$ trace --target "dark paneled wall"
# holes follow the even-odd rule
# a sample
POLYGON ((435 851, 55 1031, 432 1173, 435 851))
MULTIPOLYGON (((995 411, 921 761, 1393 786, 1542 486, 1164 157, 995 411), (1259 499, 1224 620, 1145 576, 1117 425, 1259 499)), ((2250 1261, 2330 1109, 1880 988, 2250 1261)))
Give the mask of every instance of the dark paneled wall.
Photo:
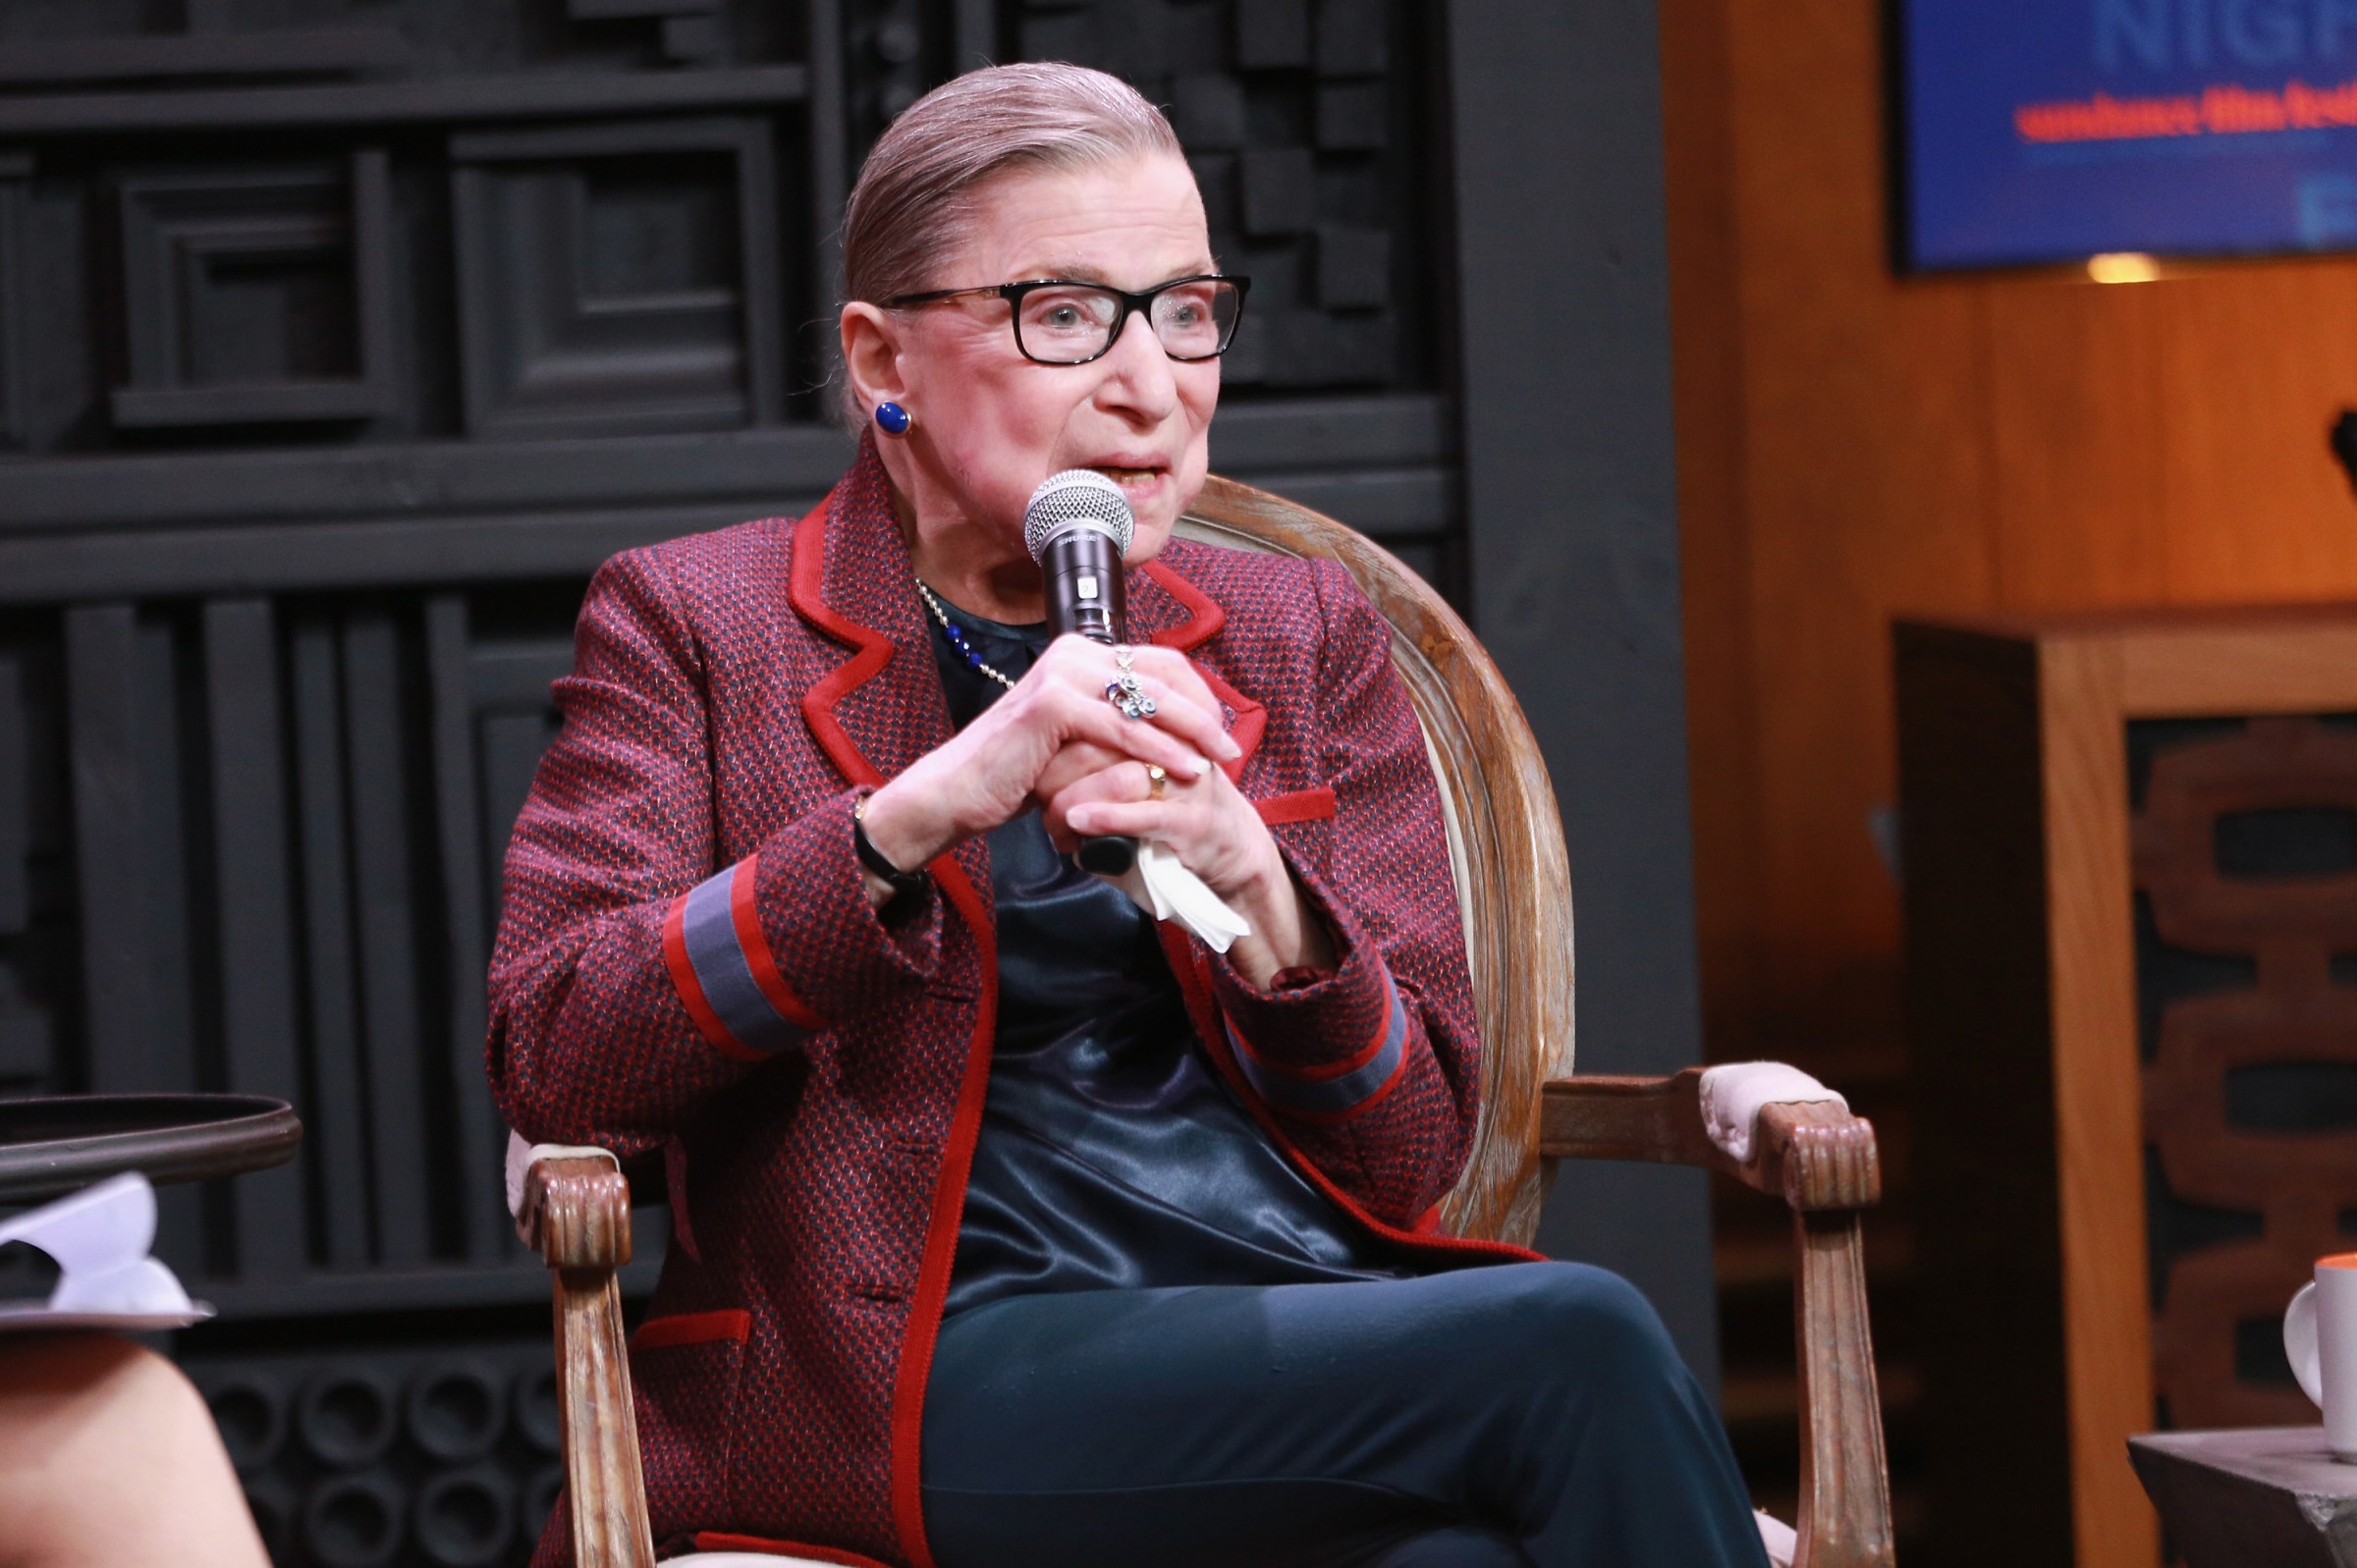
MULTIPOLYGON (((181 1346, 218 1409, 282 1564, 515 1562, 547 1508, 546 1285, 500 1212, 498 1126, 481 1080, 482 976, 506 834, 553 722, 547 699, 586 574, 618 548, 811 504, 843 466, 849 444, 823 421, 837 214, 861 148, 917 92, 976 58, 1063 57, 1115 68, 1172 108, 1203 186, 1223 261, 1256 278, 1214 461, 1376 533, 1451 591, 1463 587, 1455 415, 1443 394, 1446 223, 1430 21, 1410 0, 181 0, 0 1, 0 1092, 247 1088, 296 1101, 311 1132, 297 1165, 232 1184, 167 1191, 162 1251, 224 1315, 181 1346)), ((632 1282, 643 1291, 664 1228, 650 1211, 632 1282)))
MULTIPOLYGON (((1609 1073, 1669 1073, 1699 1059, 1672 427, 1658 42, 1652 4, 1562 5, 1559 0, 1458 0, 1450 6, 1466 475, 1479 632, 1514 688, 1545 752, 1562 814, 1575 892, 1580 1070, 1609 1073)), ((1613 1266, 1647 1290, 1696 1373, 1715 1387, 1718 1362, 1705 1178, 1697 1171, 1628 1164, 1580 1164, 1562 1171, 1540 1239, 1551 1252, 1613 1266)))

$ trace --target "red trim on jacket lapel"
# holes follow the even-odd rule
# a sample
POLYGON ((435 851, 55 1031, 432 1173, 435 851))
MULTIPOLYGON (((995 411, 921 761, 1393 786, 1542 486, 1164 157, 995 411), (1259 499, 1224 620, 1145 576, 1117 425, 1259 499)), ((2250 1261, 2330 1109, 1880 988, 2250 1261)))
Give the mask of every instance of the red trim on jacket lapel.
POLYGON ((977 941, 982 977, 977 1021, 934 1196, 933 1213, 896 1379, 891 1417, 892 1501, 904 1547, 914 1568, 934 1568, 923 1527, 920 1462, 922 1411, 935 1342, 950 1282, 971 1161, 978 1138, 990 1073, 998 988, 995 929, 977 892, 963 871, 946 856, 934 865, 944 893, 968 924, 977 941))
MULTIPOLYGON (((1170 597, 1189 618, 1182 622, 1154 628, 1147 635, 1151 642, 1188 654, 1225 628, 1225 609, 1185 577, 1170 563, 1158 559, 1138 568, 1138 574, 1170 597)), ((1233 782, 1240 782, 1244 769, 1266 733, 1267 716, 1264 704, 1237 691, 1222 675, 1200 660, 1190 660, 1215 696, 1235 714, 1229 732, 1241 748, 1240 756, 1222 765, 1233 782)), ((1131 602, 1132 630, 1142 609, 1148 623, 1160 618, 1150 597, 1141 595, 1131 602)))
MULTIPOLYGON (((930 867, 944 897, 966 923, 978 946, 979 1005, 936 1185, 918 1277, 900 1350, 890 1421, 891 1504, 902 1546, 912 1568, 935 1568, 923 1526, 920 1466, 922 1407, 934 1344, 953 1266, 968 1172, 986 1097, 994 1034, 997 982, 995 933, 989 910, 956 851, 939 856, 930 867)), ((822 750, 852 784, 879 785, 885 777, 854 741, 837 710, 892 665, 896 651, 905 651, 887 633, 831 601, 830 589, 854 611, 871 616, 889 615, 896 579, 888 572, 834 568, 830 546, 844 542, 835 525, 887 529, 891 540, 876 540, 886 558, 906 556, 891 517, 889 489, 871 437, 863 437, 859 459, 827 499, 795 527, 789 602, 805 620, 855 650, 851 658, 816 681, 802 699, 803 716, 822 750)), ((949 734, 946 706, 937 702, 939 735, 909 735, 910 760, 949 734)), ((900 591, 914 609, 912 568, 903 571, 900 591)), ((914 653, 930 654, 921 641, 914 653)))
POLYGON ((817 680, 803 696, 801 707, 805 721, 822 750, 853 785, 880 785, 883 778, 852 741, 834 711, 843 698, 878 674, 892 658, 893 644, 887 636, 836 615, 821 599, 817 582, 825 552, 827 524, 824 506, 803 518, 795 528, 790 594, 796 611, 834 636, 854 646, 854 656, 817 680))
MULTIPOLYGON (((1188 653, 1225 628, 1226 610, 1178 571, 1168 561, 1156 559, 1138 568, 1140 574, 1168 594, 1188 617, 1184 622, 1156 628, 1149 634, 1155 643, 1188 653)), ((1150 605, 1144 605, 1150 616, 1154 610, 1150 605)))

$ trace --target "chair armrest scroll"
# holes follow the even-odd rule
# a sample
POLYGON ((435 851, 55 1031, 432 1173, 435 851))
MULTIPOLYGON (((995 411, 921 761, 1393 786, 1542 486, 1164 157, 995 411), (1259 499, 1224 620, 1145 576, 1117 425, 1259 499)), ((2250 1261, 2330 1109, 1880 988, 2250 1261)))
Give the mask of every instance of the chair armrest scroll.
POLYGON ((1879 1160, 1872 1124, 1836 1103, 1771 1104, 1759 1111, 1749 1159, 1738 1162, 1713 1142, 1706 1129, 1701 1105, 1702 1068, 1689 1068, 1670 1077, 1577 1077, 1548 1082, 1542 1094, 1540 1154, 1545 1158, 1609 1159, 1692 1165, 1725 1173, 1802 1212, 1871 1207, 1880 1197, 1879 1160))
POLYGON ((1793 1210, 1806 1212, 1867 1209, 1877 1204, 1881 1196, 1879 1153, 1872 1123, 1835 1103, 1769 1105, 1759 1112, 1752 1162, 1737 1168, 1743 1180, 1763 1192, 1781 1195, 1793 1210))
POLYGON ((544 1159, 533 1163, 525 1175, 518 1220, 520 1233, 555 1269, 614 1270, 632 1257, 629 1183, 610 1158, 611 1156, 544 1159))

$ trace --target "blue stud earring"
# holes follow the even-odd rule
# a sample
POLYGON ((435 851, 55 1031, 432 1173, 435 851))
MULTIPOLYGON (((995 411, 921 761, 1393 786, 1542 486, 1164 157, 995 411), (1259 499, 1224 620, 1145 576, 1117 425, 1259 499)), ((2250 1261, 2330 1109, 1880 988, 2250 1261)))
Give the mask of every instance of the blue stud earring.
POLYGON ((896 436, 905 434, 912 425, 912 417, 907 410, 896 403, 887 401, 879 404, 874 409, 874 417, 877 424, 885 433, 896 436))

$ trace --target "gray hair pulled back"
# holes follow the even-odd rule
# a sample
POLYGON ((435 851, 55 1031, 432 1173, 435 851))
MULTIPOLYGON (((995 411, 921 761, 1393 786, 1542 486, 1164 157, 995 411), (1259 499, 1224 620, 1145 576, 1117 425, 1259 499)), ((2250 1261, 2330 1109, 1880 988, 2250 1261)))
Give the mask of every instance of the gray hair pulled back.
POLYGON ((1013 281, 1000 279, 938 280, 932 270, 961 238, 982 188, 1002 175, 1028 170, 1059 171, 1113 164, 1148 154, 1183 155, 1178 137, 1162 112, 1125 82, 1108 74, 1067 63, 1039 62, 991 67, 958 77, 924 95, 892 122, 867 156, 847 207, 842 232, 846 299, 876 302, 934 287, 1013 281))

